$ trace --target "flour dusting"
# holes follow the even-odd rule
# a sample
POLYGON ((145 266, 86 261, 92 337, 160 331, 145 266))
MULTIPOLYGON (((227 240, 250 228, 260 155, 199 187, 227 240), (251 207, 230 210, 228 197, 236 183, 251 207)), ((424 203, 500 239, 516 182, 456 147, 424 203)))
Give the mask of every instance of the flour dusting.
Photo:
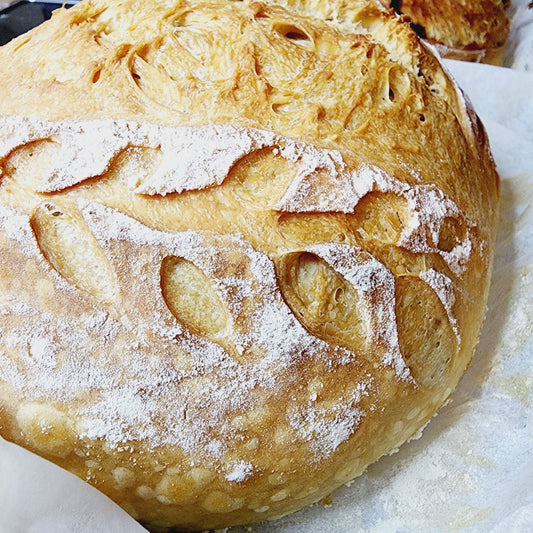
MULTIPOLYGON (((172 445, 220 470, 229 482, 241 483, 254 474, 254 465, 242 459, 225 465, 222 460, 241 436, 228 422, 290 396, 304 367, 320 363, 329 368, 357 363, 358 356, 346 348, 329 344, 311 334, 289 308, 281 292, 273 259, 253 248, 243 237, 190 230, 174 233, 156 231, 125 214, 94 201, 79 199, 78 206, 88 227, 105 253, 118 284, 117 302, 102 302, 66 281, 43 256, 27 215, 3 204, 0 211, 6 277, 15 280, 32 260, 35 276, 60 297, 63 304, 51 313, 44 297, 33 298, 13 285, 0 295, 0 333, 5 351, 0 353, 0 374, 25 400, 46 402, 51 398, 74 405, 78 434, 119 448, 135 441, 149 442, 152 447, 172 445), (228 339, 219 342, 190 328, 171 312, 162 295, 161 264, 168 256, 188 260, 206 276, 229 315, 228 339)), ((471 256, 473 226, 451 200, 433 185, 409 185, 368 164, 350 170, 339 151, 322 149, 263 130, 222 125, 199 127, 169 127, 116 120, 57 122, 25 117, 0 117, 0 162, 26 143, 53 138, 61 146, 48 172, 39 178, 38 192, 55 193, 104 174, 119 154, 128 148, 149 148, 160 152, 159 166, 141 182, 130 183, 133 194, 159 196, 221 185, 237 160, 266 147, 295 166, 295 177, 274 209, 281 212, 352 213, 365 195, 373 192, 392 193, 405 200, 411 213, 397 245, 418 254, 438 254, 457 276, 463 272, 471 256), (458 219, 467 230, 451 250, 439 250, 439 237, 445 218, 458 219)), ((400 351, 395 310, 395 279, 393 273, 372 255, 351 245, 320 244, 307 247, 349 282, 361 296, 369 327, 369 343, 379 349, 381 367, 392 367, 399 381, 412 379, 400 351)), ((359 402, 371 394, 372 376, 352 385, 352 390, 339 391, 332 409, 319 401, 316 391, 309 403, 291 406, 284 417, 295 439, 307 445, 316 462, 330 455, 355 432, 366 415, 359 402)), ((455 297, 453 280, 431 268, 419 275, 438 296, 459 339, 458 326, 453 313, 455 297)))

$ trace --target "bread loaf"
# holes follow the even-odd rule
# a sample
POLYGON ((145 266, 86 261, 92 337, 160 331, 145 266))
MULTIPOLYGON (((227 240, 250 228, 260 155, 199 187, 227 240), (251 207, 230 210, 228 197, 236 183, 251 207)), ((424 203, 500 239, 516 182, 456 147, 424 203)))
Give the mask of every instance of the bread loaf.
POLYGON ((443 57, 462 60, 497 64, 501 64, 504 47, 509 31, 509 22, 506 13, 510 0, 441 0, 437 2, 430 0, 380 0, 385 6, 394 8, 397 12, 406 15, 419 35, 435 45, 443 57))
POLYGON ((494 244, 499 181, 482 126, 454 83, 405 22, 369 3, 362 6, 350 27, 292 13, 279 6, 256 2, 212 0, 83 0, 73 8, 57 10, 51 20, 0 48, 0 308, 0 435, 57 463, 97 487, 150 529, 196 530, 248 523, 281 516, 321 499, 417 432, 449 396, 471 359, 484 316, 494 244))

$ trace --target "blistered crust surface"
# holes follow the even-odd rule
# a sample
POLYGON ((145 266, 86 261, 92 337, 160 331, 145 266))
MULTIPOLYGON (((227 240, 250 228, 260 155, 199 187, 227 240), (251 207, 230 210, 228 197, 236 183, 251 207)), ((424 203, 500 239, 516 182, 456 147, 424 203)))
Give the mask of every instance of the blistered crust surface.
POLYGON ((497 196, 497 176, 483 136, 457 89, 407 28, 370 3, 363 12, 360 32, 299 17, 259 3, 173 3, 84 2, 55 15, 51 22, 0 51, 18 59, 16 76, 0 67, 0 88, 14 97, 0 101, 0 243, 2 263, 0 274, 0 425, 3 435, 57 462, 103 490, 140 521, 154 527, 209 528, 254 521, 287 513, 318 499, 360 473, 368 463, 401 444, 426 422, 450 393, 470 359, 482 319, 492 253, 497 196))

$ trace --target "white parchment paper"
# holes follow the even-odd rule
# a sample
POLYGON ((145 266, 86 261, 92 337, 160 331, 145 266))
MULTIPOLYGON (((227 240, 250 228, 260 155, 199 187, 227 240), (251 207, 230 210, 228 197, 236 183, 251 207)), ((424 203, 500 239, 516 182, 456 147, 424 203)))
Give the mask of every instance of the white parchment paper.
POLYGON ((0 533, 146 533, 145 529, 140 526, 100 492, 51 463, 42 459, 31 453, 0 438, 0 533))
MULTIPOLYGON (((533 55, 525 54, 513 64, 522 70, 448 61, 446 65, 469 96, 487 128, 492 149, 502 180, 501 220, 487 317, 475 358, 449 402, 426 428, 421 436, 403 446, 398 453, 383 458, 349 486, 341 488, 333 494, 331 505, 318 504, 277 521, 232 529, 230 533, 322 533, 326 531, 341 533, 449 533, 528 533, 533 531, 533 141, 533 74, 527 71, 533 55)), ((131 533, 145 531, 103 495, 76 478, 30 453, 0 439, 0 533, 131 533)), ((533 18, 533 9, 522 13, 521 29, 533 18)), ((511 40, 518 57, 528 47, 511 40)))

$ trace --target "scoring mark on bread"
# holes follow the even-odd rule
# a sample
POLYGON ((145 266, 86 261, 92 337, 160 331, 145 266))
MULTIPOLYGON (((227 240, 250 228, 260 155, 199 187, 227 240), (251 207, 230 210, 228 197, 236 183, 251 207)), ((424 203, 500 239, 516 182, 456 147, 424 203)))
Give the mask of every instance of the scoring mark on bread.
POLYGON ((312 334, 329 342, 335 342, 359 354, 367 351, 370 337, 370 315, 363 297, 356 288, 318 256, 309 252, 293 252, 282 257, 278 262, 278 274, 282 291, 287 302, 297 317, 312 334))
POLYGON ((292 253, 278 259, 277 265, 281 288, 290 306, 305 326, 317 336, 324 337, 367 357, 366 347, 372 345, 371 358, 379 357, 382 364, 394 368, 398 377, 407 378, 409 373, 399 349, 394 304, 394 275, 370 254, 348 245, 324 243, 309 246, 305 253, 292 253), (329 322, 329 330, 320 324, 323 319, 329 322), (310 295, 304 295, 305 290, 310 290, 310 295))
POLYGON ((358 204, 354 215, 348 217, 348 224, 363 238, 377 241, 384 244, 398 244, 409 226, 411 215, 411 210, 407 200, 396 194, 389 192, 371 192, 364 196, 358 204))
POLYGON ((30 141, 12 150, 8 157, 2 165, 2 159, 0 155, 0 176, 12 176, 16 174, 16 185, 27 190, 35 190, 39 188, 42 176, 47 174, 53 163, 57 159, 61 144, 54 137, 30 141))
POLYGON ((226 309, 220 300, 209 279, 202 271, 191 262, 177 256, 168 256, 161 262, 161 286, 163 298, 170 310, 177 320, 187 326, 196 334, 205 337, 209 340, 223 345, 227 351, 232 350, 225 341, 230 333, 229 329, 231 322, 226 309))
POLYGON ((284 195, 290 182, 294 179, 296 167, 286 159, 279 156, 279 148, 263 148, 245 156, 236 163, 229 172, 228 181, 232 181, 235 185, 234 194, 251 210, 264 209, 271 209, 284 195))
POLYGON ((287 241, 289 247, 314 244, 325 242, 336 243, 345 243, 350 241, 346 226, 346 216, 342 213, 333 213, 281 213, 277 219, 277 230, 282 237, 287 241))
POLYGON ((107 259, 103 251, 76 210, 70 211, 51 202, 44 202, 37 207, 31 218, 30 223, 41 251, 43 255, 57 272, 79 288, 88 292, 100 300, 110 303, 116 303, 118 299, 118 291, 107 259))
POLYGON ((415 379, 420 385, 430 388, 445 378, 458 348, 458 340, 455 328, 450 323, 449 317, 441 299, 424 281, 407 276, 396 279, 396 311, 400 349, 415 379))

